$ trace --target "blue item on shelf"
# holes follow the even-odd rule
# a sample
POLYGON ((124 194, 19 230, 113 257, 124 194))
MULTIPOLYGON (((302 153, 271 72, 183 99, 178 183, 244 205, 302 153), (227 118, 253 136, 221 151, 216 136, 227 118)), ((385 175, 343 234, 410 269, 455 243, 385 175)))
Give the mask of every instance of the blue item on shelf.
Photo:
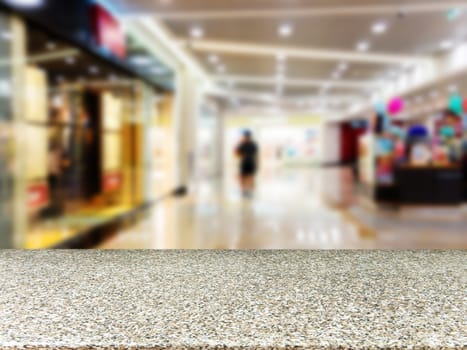
POLYGON ((426 127, 422 125, 415 125, 410 128, 408 134, 409 138, 427 138, 429 135, 429 133, 426 127))

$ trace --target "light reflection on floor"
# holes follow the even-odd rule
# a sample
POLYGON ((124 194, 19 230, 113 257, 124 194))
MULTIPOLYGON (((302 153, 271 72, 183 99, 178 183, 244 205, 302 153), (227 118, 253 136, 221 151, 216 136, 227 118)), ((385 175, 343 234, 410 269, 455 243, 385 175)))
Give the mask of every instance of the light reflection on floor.
POLYGON ((251 200, 242 198, 236 185, 234 175, 228 176, 222 183, 200 182, 193 194, 183 199, 170 199, 152 209, 150 217, 128 230, 120 233, 100 247, 107 249, 270 249, 402 249, 467 248, 467 237, 461 231, 463 226, 456 223, 447 232, 427 232, 424 223, 406 226, 406 222, 400 218, 389 219, 380 213, 366 212, 357 205, 352 193, 352 175, 348 169, 295 169, 266 171, 262 174, 255 197, 251 200), (371 219, 368 225, 366 217, 371 219), (392 224, 388 227, 388 219, 392 224))

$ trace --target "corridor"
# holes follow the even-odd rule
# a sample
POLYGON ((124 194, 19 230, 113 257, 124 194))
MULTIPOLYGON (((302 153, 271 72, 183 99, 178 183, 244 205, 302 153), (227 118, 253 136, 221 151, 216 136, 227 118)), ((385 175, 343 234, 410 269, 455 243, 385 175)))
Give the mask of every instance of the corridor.
POLYGON ((181 199, 167 199, 154 207, 145 220, 113 237, 102 245, 102 249, 398 249, 467 248, 467 237, 462 232, 462 214, 459 209, 461 219, 437 222, 408 217, 403 213, 371 211, 358 204, 359 200, 353 196, 352 173, 348 168, 314 168, 308 169, 293 168, 262 172, 255 197, 250 200, 241 197, 233 175, 228 175, 222 183, 200 181, 191 195, 181 199))

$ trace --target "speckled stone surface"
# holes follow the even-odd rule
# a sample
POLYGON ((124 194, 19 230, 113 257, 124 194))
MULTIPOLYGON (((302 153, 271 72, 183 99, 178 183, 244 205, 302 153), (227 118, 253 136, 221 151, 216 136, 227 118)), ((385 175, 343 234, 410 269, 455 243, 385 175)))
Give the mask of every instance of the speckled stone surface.
POLYGON ((171 251, 164 252, 143 251, 0 251, 0 348, 89 349, 113 348, 154 349, 423 349, 467 349, 467 253, 462 251, 412 252, 352 251, 171 251))

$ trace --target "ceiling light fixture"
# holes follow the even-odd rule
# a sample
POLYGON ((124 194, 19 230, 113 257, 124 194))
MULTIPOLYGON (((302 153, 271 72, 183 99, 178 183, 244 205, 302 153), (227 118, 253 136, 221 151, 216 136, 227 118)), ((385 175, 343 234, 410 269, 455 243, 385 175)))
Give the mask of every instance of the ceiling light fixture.
POLYGON ((441 50, 448 50, 452 48, 453 48, 454 44, 454 42, 450 40, 445 40, 441 42, 439 46, 441 50))
POLYGON ((293 27, 289 24, 283 24, 279 27, 278 32, 281 37, 290 37, 293 33, 293 27))
POLYGON ((190 36, 194 38, 202 38, 204 36, 204 32, 203 28, 199 27, 200 26, 195 26, 190 29, 190 36))
POLYGON ((215 54, 210 54, 212 55, 209 55, 208 59, 210 63, 215 64, 219 62, 219 56, 215 54))
POLYGON ((76 61, 75 57, 73 56, 69 56, 65 58, 65 62, 70 65, 73 65, 76 61))
POLYGON ((286 57, 285 53, 281 52, 277 53, 276 56, 277 60, 281 62, 285 61, 287 57, 286 57))
POLYGON ((356 48, 359 51, 364 52, 369 50, 370 48, 370 43, 367 41, 361 41, 357 43, 356 48))
POLYGON ((386 32, 388 28, 388 24, 386 22, 380 21, 382 22, 378 22, 374 23, 371 29, 373 33, 378 35, 382 34, 386 32))
POLYGON ((341 73, 338 71, 336 71, 332 73, 332 78, 336 80, 341 78, 341 73))
POLYGON ((342 71, 346 71, 347 70, 349 66, 348 63, 344 62, 341 62, 338 67, 338 70, 342 71))

